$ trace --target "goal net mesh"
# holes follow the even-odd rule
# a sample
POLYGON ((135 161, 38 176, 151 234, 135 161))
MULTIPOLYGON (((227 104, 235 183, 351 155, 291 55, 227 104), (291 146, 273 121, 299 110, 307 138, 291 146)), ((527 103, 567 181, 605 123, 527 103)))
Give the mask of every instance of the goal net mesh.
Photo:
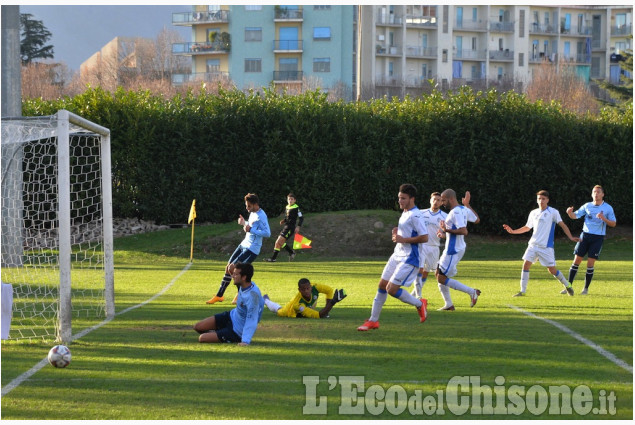
POLYGON ((101 154, 100 136, 82 127, 70 123, 68 140, 58 137, 58 124, 57 115, 39 118, 3 119, 1 131, 2 141, 2 282, 13 286, 13 301, 10 340, 33 339, 51 340, 59 337, 60 240, 67 235, 60 235, 60 205, 59 188, 60 170, 58 163, 59 143, 68 143, 70 154, 70 203, 71 281, 72 318, 74 330, 89 326, 105 317, 104 284, 104 250, 101 154))

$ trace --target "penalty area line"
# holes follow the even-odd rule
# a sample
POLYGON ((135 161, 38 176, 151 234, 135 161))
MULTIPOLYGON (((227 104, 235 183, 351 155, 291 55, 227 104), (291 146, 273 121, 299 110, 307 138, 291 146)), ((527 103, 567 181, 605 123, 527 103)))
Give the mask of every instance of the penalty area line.
MULTIPOLYGON (((107 318, 93 327, 85 329, 76 334, 71 336, 71 341, 78 339, 103 326, 110 322, 116 317, 138 308, 144 306, 153 301, 162 295, 173 286, 184 273, 191 267, 192 263, 190 262, 161 290, 148 299, 136 305, 127 308, 121 311, 116 313, 113 317, 107 318)), ((48 364, 48 359, 47 356, 30 369, 17 377, 3 387, 0 394, 4 397, 7 394, 28 379, 38 371, 48 364)))
POLYGON ((507 305, 511 308, 528 316, 545 322, 559 329, 570 336, 579 341, 598 352, 600 354, 618 366, 626 370, 633 375, 633 367, 616 356, 612 353, 565 326, 555 321, 541 317, 514 305, 507 305))

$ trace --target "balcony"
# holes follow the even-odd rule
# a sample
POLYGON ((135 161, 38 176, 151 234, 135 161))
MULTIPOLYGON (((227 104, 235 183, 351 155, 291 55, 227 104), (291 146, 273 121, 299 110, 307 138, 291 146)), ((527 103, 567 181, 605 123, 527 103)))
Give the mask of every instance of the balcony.
POLYGON ((437 18, 432 16, 424 16, 406 15, 405 18, 406 24, 408 27, 431 28, 437 28, 437 18))
POLYGON ((303 10, 299 9, 292 9, 280 6, 276 6, 274 10, 274 22, 290 22, 288 21, 297 22, 303 22, 303 10))
POLYGON ((515 23, 511 22, 490 21, 489 26, 490 31, 493 32, 502 32, 513 33, 514 31, 514 24, 515 23))
POLYGON ((231 49, 230 44, 217 41, 213 43, 207 42, 197 42, 175 43, 172 46, 172 53, 178 55, 188 55, 211 54, 222 54, 229 53, 231 49))
POLYGON ((401 79, 394 76, 386 75, 377 75, 375 79, 375 84, 376 86, 399 87, 403 84, 402 83, 401 79))
POLYGON ((548 51, 546 52, 540 52, 536 54, 530 54, 529 57, 529 62, 532 63, 541 63, 546 61, 549 62, 554 62, 556 57, 555 53, 551 52, 552 51, 548 51))
POLYGON ((436 59, 438 50, 437 47, 432 47, 410 46, 406 46, 406 55, 409 57, 413 57, 432 58, 436 59))
POLYGON ((273 52, 303 52, 303 40, 273 40, 273 52))
POLYGON ((462 50, 454 51, 454 55, 453 59, 470 60, 474 60, 478 61, 482 60, 486 60, 487 50, 476 50, 464 49, 462 50))
POLYGON ((558 30, 555 26, 548 24, 540 24, 536 22, 535 22, 530 25, 530 33, 535 34, 556 35, 558 34, 558 30))
POLYGON ((627 36, 632 34, 632 24, 623 24, 625 25, 616 26, 612 26, 611 29, 611 36, 627 36))
POLYGON ((590 53, 589 55, 583 53, 579 53, 577 54, 569 54, 567 55, 563 54, 559 55, 559 59, 564 63, 590 64, 591 62, 591 57, 590 53))
POLYGON ((194 12, 172 13, 172 25, 178 25, 189 26, 195 24, 220 23, 229 23, 229 10, 216 10, 218 11, 200 12, 194 12))
POLYGON ((174 85, 178 85, 190 83, 203 82, 211 82, 230 78, 228 72, 215 71, 215 72, 196 73, 188 74, 172 74, 172 82, 174 85))
POLYGON ((377 44, 376 47, 376 53, 377 55, 388 56, 401 56, 402 52, 402 46, 388 46, 377 44))
POLYGON ((396 26, 401 26, 403 21, 403 17, 401 16, 396 16, 396 15, 392 13, 387 15, 383 14, 380 13, 377 17, 376 23, 377 25, 396 26))
POLYGON ((273 71, 273 78, 274 82, 290 82, 292 81, 297 82, 302 81, 303 77, 303 71, 273 71))
POLYGON ((479 20, 479 21, 464 20, 460 21, 456 21, 454 24, 454 31, 463 31, 478 32, 487 30, 487 22, 479 20))
POLYGON ((507 49, 503 50, 491 50, 489 51, 489 55, 490 61, 499 61, 508 62, 506 61, 512 62, 514 58, 514 51, 512 50, 507 49))
POLYGON ((576 36, 580 36, 585 37, 591 35, 592 31, 592 28, 587 26, 582 26, 578 27, 576 26, 572 26, 569 28, 565 28, 561 26, 560 31, 562 35, 576 37, 576 36))

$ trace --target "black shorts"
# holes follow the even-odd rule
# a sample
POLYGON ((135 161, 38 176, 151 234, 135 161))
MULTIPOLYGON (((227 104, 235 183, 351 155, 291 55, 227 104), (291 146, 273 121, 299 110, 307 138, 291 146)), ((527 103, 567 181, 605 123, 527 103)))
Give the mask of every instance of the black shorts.
POLYGON ((294 233, 295 229, 295 227, 290 227, 292 226, 285 225, 279 234, 279 235, 288 240, 294 233))
POLYGON ((588 258, 598 259, 602 248, 604 237, 603 235, 597 235, 584 232, 580 235, 581 241, 576 244, 574 251, 574 255, 578 256, 583 257, 588 254, 588 258))
POLYGON ((230 314, 229 311, 226 311, 215 315, 216 327, 216 333, 220 341, 227 343, 234 343, 241 342, 242 338, 234 332, 230 314))

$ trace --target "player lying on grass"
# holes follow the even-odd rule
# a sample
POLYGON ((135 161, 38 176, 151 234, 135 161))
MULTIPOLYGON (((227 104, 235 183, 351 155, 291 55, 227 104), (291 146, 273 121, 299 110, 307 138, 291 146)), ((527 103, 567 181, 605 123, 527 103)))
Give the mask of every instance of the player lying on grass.
POLYGON ((258 287, 251 280, 254 272, 252 264, 242 263, 236 263, 233 269, 232 276, 234 283, 238 289, 237 304, 236 308, 207 318, 195 324, 193 329, 200 334, 199 342, 203 343, 236 342, 243 346, 249 345, 262 315, 264 304, 264 300, 258 287))
POLYGON ((303 278, 298 281, 298 292, 295 297, 291 300, 283 307, 273 301, 265 294, 263 298, 267 308, 281 317, 293 317, 322 318, 328 317, 329 313, 335 304, 342 300, 347 296, 343 289, 335 290, 328 285, 316 283, 312 284, 307 278, 303 278), (326 303, 325 307, 318 311, 316 306, 320 293, 325 294, 326 298, 326 303))

